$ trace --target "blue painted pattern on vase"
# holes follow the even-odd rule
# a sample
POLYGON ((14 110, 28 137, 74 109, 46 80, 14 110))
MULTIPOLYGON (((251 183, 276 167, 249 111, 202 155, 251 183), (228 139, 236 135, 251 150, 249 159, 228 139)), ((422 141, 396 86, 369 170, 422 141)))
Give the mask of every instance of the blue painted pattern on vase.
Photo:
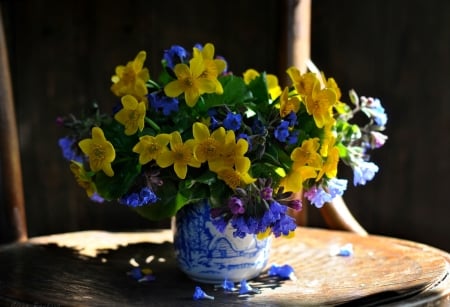
POLYGON ((175 255, 180 269, 188 275, 191 279, 202 282, 211 283, 221 283, 226 279, 231 281, 238 282, 244 279, 250 279, 258 276, 265 267, 268 260, 271 242, 271 237, 262 240, 258 240, 255 235, 247 235, 243 238, 237 238, 233 236, 233 228, 228 224, 223 234, 217 230, 211 221, 209 204, 205 201, 196 204, 188 205, 181 209, 177 214, 174 227, 174 239, 175 255))

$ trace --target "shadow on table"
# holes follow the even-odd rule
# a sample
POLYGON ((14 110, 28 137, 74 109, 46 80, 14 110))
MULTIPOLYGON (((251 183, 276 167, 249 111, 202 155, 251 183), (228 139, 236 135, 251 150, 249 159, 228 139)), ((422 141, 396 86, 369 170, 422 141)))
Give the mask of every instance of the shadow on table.
MULTIPOLYGON (((201 286, 204 291, 215 298, 214 305, 234 305, 245 306, 247 301, 253 295, 241 295, 237 292, 226 292, 216 285, 201 284, 191 280, 177 268, 173 254, 173 245, 168 242, 159 244, 149 243, 140 243, 127 245, 114 250, 101 250, 95 258, 83 255, 73 248, 60 247, 55 244, 49 244, 43 245, 26 243, 2 248, 0 252, 0 274, 1 278, 0 289, 0 300, 10 303, 21 303, 25 305, 98 306, 114 306, 123 305, 139 306, 150 305, 154 306, 195 305, 199 303, 193 300, 194 286, 201 286), (151 269, 155 277, 155 281, 139 282, 128 274, 136 265, 151 269)), ((259 289, 280 287, 283 281, 262 274, 259 278, 252 280, 251 285, 259 289)))

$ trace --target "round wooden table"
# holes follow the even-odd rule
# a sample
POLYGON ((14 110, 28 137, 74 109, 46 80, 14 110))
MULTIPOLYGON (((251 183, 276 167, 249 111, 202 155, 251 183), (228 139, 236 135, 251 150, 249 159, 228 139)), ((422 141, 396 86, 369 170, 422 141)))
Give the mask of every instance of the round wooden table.
POLYGON ((171 231, 165 230, 119 233, 99 231, 88 231, 33 238, 24 243, 0 246, 0 304, 8 306, 163 306, 197 306, 201 304, 218 306, 283 306, 334 305, 351 306, 400 305, 419 306, 424 305, 443 306, 450 305, 449 255, 445 252, 420 243, 379 236, 361 236, 346 232, 299 227, 293 239, 282 238, 274 239, 268 268, 273 264, 290 264, 294 269, 297 280, 282 280, 268 275, 267 271, 248 283, 260 293, 241 295, 237 292, 227 292, 217 285, 200 284, 189 279, 176 267, 173 251, 171 231), (155 281, 139 282, 127 274, 137 265, 152 269, 155 281), (200 286, 207 294, 213 296, 215 300, 194 301, 192 297, 196 286, 200 286), (339 256, 331 251, 348 244, 354 248, 351 256, 339 256))

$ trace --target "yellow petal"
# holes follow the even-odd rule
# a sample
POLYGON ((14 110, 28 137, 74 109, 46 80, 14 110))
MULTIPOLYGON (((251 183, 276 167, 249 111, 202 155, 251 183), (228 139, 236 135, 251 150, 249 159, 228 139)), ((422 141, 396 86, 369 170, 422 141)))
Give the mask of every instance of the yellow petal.
POLYGON ((183 87, 181 86, 181 82, 177 80, 176 80, 169 82, 164 88, 164 93, 169 97, 175 98, 182 94, 184 91, 183 87))

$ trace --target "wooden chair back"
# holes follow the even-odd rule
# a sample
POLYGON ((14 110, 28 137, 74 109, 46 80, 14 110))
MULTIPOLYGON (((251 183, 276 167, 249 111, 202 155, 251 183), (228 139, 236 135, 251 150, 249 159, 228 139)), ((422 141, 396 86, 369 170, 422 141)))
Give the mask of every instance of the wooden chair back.
POLYGON ((13 96, 11 77, 10 73, 6 40, 3 24, 3 17, 0 6, 0 188, 1 203, 0 208, 0 243, 19 241, 23 241, 27 239, 27 232, 23 189, 19 142, 13 96))

